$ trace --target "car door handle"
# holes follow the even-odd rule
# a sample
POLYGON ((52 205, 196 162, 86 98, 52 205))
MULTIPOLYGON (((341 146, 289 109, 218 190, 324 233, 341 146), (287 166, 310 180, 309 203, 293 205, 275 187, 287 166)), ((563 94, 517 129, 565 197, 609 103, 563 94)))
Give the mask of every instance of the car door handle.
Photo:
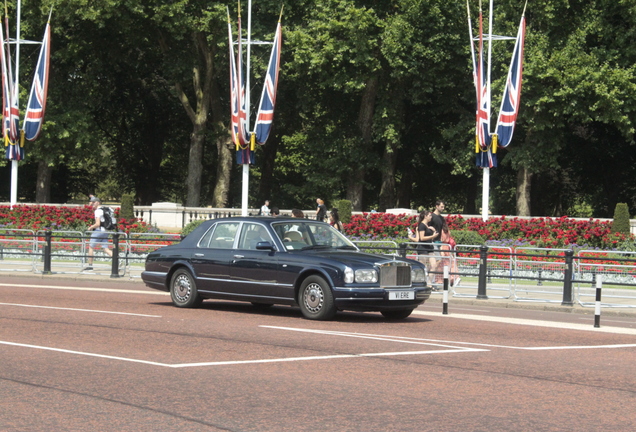
POLYGON ((195 253, 194 256, 197 257, 203 257, 206 256, 202 253, 195 253))
POLYGON ((235 260, 236 259, 241 259, 245 257, 242 255, 234 255, 235 260))

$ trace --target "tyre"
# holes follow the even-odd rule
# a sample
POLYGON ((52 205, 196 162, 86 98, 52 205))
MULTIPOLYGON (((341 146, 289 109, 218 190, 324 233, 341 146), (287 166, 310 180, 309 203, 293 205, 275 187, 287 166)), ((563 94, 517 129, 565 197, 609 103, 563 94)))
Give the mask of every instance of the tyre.
POLYGON ((385 318, 390 319, 404 319, 410 316, 413 310, 414 309, 400 309, 396 310, 391 310, 381 311, 381 313, 385 318))
POLYGON ((172 277, 170 287, 170 292, 172 301, 175 306, 183 308, 191 308, 200 306, 203 300, 199 295, 196 287, 196 283, 193 277, 189 271, 183 268, 177 270, 172 277))
POLYGON ((329 320, 333 318, 337 312, 334 301, 332 292, 330 286, 322 277, 314 275, 307 278, 303 281, 298 296, 298 302, 304 318, 315 320, 329 320))

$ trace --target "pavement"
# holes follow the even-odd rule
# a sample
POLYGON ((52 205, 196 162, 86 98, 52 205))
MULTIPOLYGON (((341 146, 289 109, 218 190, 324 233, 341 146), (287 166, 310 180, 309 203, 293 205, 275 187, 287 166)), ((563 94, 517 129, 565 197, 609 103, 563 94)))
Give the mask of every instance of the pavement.
MULTIPOLYGON (((533 284, 519 285, 512 287, 506 284, 488 284, 486 293, 487 299, 477 298, 477 285, 468 283, 449 291, 448 298, 449 309, 453 304, 491 307, 595 315, 595 290, 590 288, 579 288, 573 287, 573 306, 562 304, 562 290, 560 286, 542 287, 533 284)), ((10 278, 29 278, 43 282, 48 281, 67 281, 73 284, 82 284, 94 282, 106 283, 114 285, 126 283, 144 286, 139 269, 119 277, 111 277, 111 271, 107 265, 97 266, 94 271, 80 272, 78 268, 67 272, 54 272, 47 274, 26 270, 18 271, 8 268, 10 263, 0 263, 0 274, 10 278)), ((636 289, 604 289, 602 293, 602 303, 601 314, 605 316, 615 316, 636 317, 636 289)), ((443 291, 435 291, 427 301, 427 305, 443 303, 443 291)))

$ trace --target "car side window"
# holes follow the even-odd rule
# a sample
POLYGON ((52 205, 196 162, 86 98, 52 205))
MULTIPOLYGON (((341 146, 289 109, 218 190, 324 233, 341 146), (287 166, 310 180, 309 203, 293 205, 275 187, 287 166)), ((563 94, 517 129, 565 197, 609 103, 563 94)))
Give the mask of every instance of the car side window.
POLYGON ((203 236, 199 243, 199 247, 215 248, 220 249, 232 249, 238 231, 239 223, 220 223, 217 224, 203 236))
POLYGON ((239 242, 239 248, 242 249, 256 250, 256 246, 258 242, 267 241, 273 243, 271 236, 263 226, 256 224, 249 223, 245 223, 243 226, 239 242))

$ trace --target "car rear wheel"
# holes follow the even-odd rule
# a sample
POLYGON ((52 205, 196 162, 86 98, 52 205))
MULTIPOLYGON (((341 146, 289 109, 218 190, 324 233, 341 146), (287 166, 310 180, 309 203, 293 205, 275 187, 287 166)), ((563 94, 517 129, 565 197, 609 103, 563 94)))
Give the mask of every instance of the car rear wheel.
POLYGON ((400 309, 398 310, 391 310, 381 311, 381 313, 385 318, 392 319, 404 319, 411 315, 413 309, 400 309))
POLYGON ((307 278, 302 283, 298 296, 298 302, 305 318, 315 320, 327 320, 331 319, 335 316, 337 311, 335 305, 332 292, 330 286, 322 277, 313 275, 307 278))
POLYGON ((189 271, 183 268, 177 270, 173 275, 171 281, 170 290, 171 298, 175 306, 185 308, 197 307, 201 305, 203 300, 199 295, 196 287, 196 283, 193 277, 189 271))

